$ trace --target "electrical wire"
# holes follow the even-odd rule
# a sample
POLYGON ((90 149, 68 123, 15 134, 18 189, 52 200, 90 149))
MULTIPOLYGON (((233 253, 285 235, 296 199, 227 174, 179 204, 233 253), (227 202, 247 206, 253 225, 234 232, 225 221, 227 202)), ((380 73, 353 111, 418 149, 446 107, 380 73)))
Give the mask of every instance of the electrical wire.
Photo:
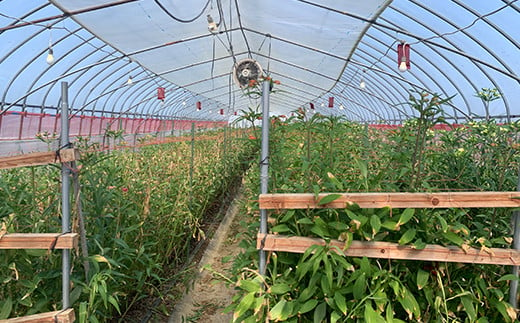
POLYGON ((463 27, 455 29, 455 30, 441 34, 425 38, 418 40, 414 42, 408 44, 413 45, 420 43, 432 40, 432 39, 443 38, 446 36, 452 35, 468 29, 473 26, 479 21, 487 17, 495 14, 510 6, 519 0, 514 0, 510 2, 505 4, 505 5, 487 13, 476 18, 469 24, 463 27))
MULTIPOLYGON (((252 58, 252 55, 250 47, 246 36, 244 30, 242 23, 241 16, 237 0, 235 0, 235 4, 237 15, 238 22, 240 27, 240 30, 244 39, 244 41, 248 50, 248 54, 249 58, 252 58)), ((217 0, 219 1, 221 0, 217 0)))
POLYGON ((165 13, 173 19, 181 23, 190 23, 198 19, 206 10, 211 0, 208 0, 199 14, 193 18, 189 19, 182 19, 175 16, 167 9, 165 8, 159 0, 154 0, 154 1, 162 10, 165 13))

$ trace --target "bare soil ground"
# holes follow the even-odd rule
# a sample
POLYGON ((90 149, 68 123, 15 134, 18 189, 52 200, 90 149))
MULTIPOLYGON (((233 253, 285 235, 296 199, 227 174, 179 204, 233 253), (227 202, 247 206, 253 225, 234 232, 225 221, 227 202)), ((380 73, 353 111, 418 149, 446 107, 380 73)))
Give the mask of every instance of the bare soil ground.
POLYGON ((222 314, 223 309, 230 304, 233 293, 234 287, 226 284, 224 279, 217 277, 221 274, 226 276, 232 264, 234 257, 241 251, 239 246, 240 238, 239 234, 246 230, 240 225, 240 221, 246 216, 238 213, 238 201, 242 198, 242 193, 238 195, 228 210, 224 218, 208 246, 198 265, 199 271, 189 292, 185 294, 183 299, 177 303, 168 320, 169 323, 197 322, 209 322, 207 323, 232 322, 232 314, 222 314))

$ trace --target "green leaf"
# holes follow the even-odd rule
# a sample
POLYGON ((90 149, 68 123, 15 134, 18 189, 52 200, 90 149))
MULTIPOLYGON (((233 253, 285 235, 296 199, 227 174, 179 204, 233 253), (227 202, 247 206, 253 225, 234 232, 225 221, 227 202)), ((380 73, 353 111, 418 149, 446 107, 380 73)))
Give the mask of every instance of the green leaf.
POLYGON ((344 314, 342 315, 346 315, 347 311, 347 307, 346 300, 345 296, 338 292, 335 292, 334 297, 334 301, 339 310, 344 314))
POLYGON ((12 310, 12 304, 13 306, 12 299, 9 297, 7 297, 4 301, 0 309, 0 319, 5 319, 9 318, 10 314, 12 310))
POLYGON ((320 218, 316 218, 315 221, 314 225, 311 229, 311 233, 312 232, 318 236, 324 238, 330 237, 330 232, 329 232, 327 224, 326 225, 325 221, 320 218))
POLYGON ((235 315, 236 317, 240 317, 246 313, 250 309, 254 302, 255 298, 255 293, 249 293, 245 295, 237 306, 235 310, 235 315))
POLYGON ((406 311, 408 315, 408 319, 411 320, 415 315, 415 318, 420 318, 420 309, 418 304, 415 298, 411 292, 407 289, 403 287, 402 293, 402 297, 398 299, 404 310, 406 311))
POLYGON ((295 210, 287 210, 285 214, 281 220, 278 222, 283 223, 287 222, 293 218, 295 214, 295 210))
POLYGON ((338 311, 333 311, 330 316, 330 323, 335 323, 339 321, 342 317, 341 313, 336 312, 338 311))
POLYGON ((477 316, 477 315, 471 296, 467 295, 461 297, 461 301, 463 306, 464 306, 465 311, 468 316, 470 320, 470 322, 474 322, 476 320, 477 316))
POLYGON ((392 231, 396 231, 399 227, 397 222, 388 220, 386 220, 386 221, 382 223, 382 227, 383 227, 387 229, 392 231))
POLYGON ((423 242, 421 238, 417 239, 413 244, 414 248, 418 250, 421 250, 425 248, 427 244, 424 242, 423 242))
POLYGON ((320 200, 317 205, 323 205, 327 204, 336 200, 342 196, 342 194, 339 194, 335 193, 333 194, 329 194, 320 199, 320 200))
POLYGON ((448 226, 447 222, 442 216, 438 215, 436 215, 436 216, 440 223, 441 224, 442 232, 447 232, 448 230, 448 226))
POLYGON ((280 320, 280 321, 284 319, 284 306, 285 308, 287 302, 285 299, 281 299, 270 311, 269 313, 271 320, 278 321, 276 320, 280 320))
POLYGON ((368 174, 368 170, 366 162, 361 161, 360 159, 356 159, 356 163, 360 171, 363 178, 367 178, 368 174))
POLYGON ((417 273, 417 286, 420 291, 425 285, 426 285, 430 275, 430 273, 421 269, 419 269, 417 273))
POLYGON ((386 315, 386 321, 390 323, 393 323, 394 321, 394 313, 391 302, 388 302, 385 313, 386 315))
POLYGON ((116 299, 115 299, 111 294, 108 298, 109 303, 112 304, 119 314, 121 314, 120 308, 118 303, 116 299))
POLYGON ((280 295, 284 294, 288 292, 292 289, 288 284, 284 283, 278 283, 280 284, 275 284, 270 287, 270 289, 269 289, 272 294, 280 295))
POLYGON ((271 229, 273 232, 280 233, 289 232, 292 230, 285 224, 280 224, 275 226, 271 229))
POLYGON ((374 310, 368 301, 365 305, 364 318, 364 322, 371 323, 386 323, 385 319, 374 310))
POLYGON ((456 245, 460 247, 464 242, 464 240, 459 236, 453 232, 452 231, 442 232, 443 237, 456 245))
POLYGON ((314 299, 311 299, 302 304, 298 312, 299 314, 303 314, 308 312, 314 309, 318 303, 318 300, 314 299))
POLYGON ((322 302, 315 308, 313 318, 313 322, 316 323, 323 323, 321 322, 325 319, 326 313, 326 303, 324 302, 322 302))
POLYGON ((301 219, 300 219, 296 222, 299 224, 305 224, 309 225, 310 224, 314 224, 314 223, 311 219, 307 218, 303 218, 301 219))
POLYGON ((248 292, 259 292, 262 290, 262 286, 257 282, 243 279, 244 280, 240 280, 239 285, 240 288, 247 291, 248 292))
POLYGON ((365 295, 366 283, 366 277, 365 273, 362 273, 356 280, 353 287, 353 294, 354 298, 358 300, 362 299, 365 295))
POLYGON ((88 315, 87 306, 87 302, 81 302, 79 306, 78 314, 79 320, 80 323, 86 322, 87 320, 88 315))
POLYGON ((315 293, 317 288, 316 286, 309 286, 303 290, 300 294, 298 298, 298 300, 301 304, 302 303, 306 301, 313 296, 314 296, 315 293))
POLYGON ((349 231, 345 232, 342 232, 340 235, 339 240, 344 242, 343 251, 347 250, 351 245, 353 241, 353 233, 349 231))
POLYGON ((415 209, 413 209, 407 208, 409 209, 405 209, 401 215, 398 221, 398 226, 405 224, 412 218, 415 212, 415 209))
POLYGON ((381 227, 381 223, 380 219, 378 215, 375 214, 371 216, 370 220, 370 224, 372 228, 372 237, 374 237, 379 231, 381 227))
POLYGON ((514 321, 516 317, 516 313, 514 309, 507 303, 503 301, 494 301, 493 304, 507 322, 512 322, 514 321))
POLYGON ((410 229, 409 229, 403 234, 399 240, 399 244, 402 245, 408 244, 408 243, 414 239, 416 234, 416 230, 412 228, 410 229))
POLYGON ((520 280, 519 279, 516 275, 512 274, 507 274, 498 279, 499 283, 501 281, 509 280, 510 281, 520 280))

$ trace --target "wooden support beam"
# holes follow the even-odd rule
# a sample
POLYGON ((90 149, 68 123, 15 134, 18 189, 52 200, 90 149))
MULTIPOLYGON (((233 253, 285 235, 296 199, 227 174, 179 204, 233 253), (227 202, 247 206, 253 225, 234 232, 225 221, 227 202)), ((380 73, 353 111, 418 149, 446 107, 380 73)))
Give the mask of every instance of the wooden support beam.
POLYGON ((4 320, 0 320, 0 322, 11 323, 47 323, 45 322, 52 323, 71 323, 75 321, 75 314, 73 309, 71 308, 61 311, 57 311, 38 314, 22 317, 15 318, 4 320))
POLYGON ((71 148, 72 149, 62 149, 59 153, 59 157, 55 151, 49 152, 38 152, 15 156, 5 157, 0 158, 0 169, 15 168, 20 167, 31 166, 44 165, 52 163, 69 162, 81 159, 80 158, 79 150, 71 148))
POLYGON ((486 207, 499 208, 507 208, 520 207, 520 192, 441 192, 437 193, 323 193, 316 199, 314 194, 310 193, 284 194, 260 194, 259 199, 260 209, 301 209, 324 208, 344 208, 352 204, 356 204, 363 208, 380 208, 384 207, 397 208, 482 208, 486 207), (330 194, 340 194, 339 198, 327 204, 319 205, 319 201, 330 194))
MULTIPOLYGON (((396 243, 392 243, 376 241, 372 242, 364 241, 353 241, 351 245, 348 249, 343 251, 344 255, 350 257, 363 257, 384 259, 405 260, 413 260, 443 262, 471 263, 476 264, 520 265, 520 251, 512 249, 489 248, 485 251, 474 248, 470 248, 466 251, 456 246, 450 246, 446 247, 437 245, 427 245, 424 249, 418 250, 409 245, 400 245, 396 243)), ((257 248, 260 249, 263 245, 263 250, 270 251, 279 251, 297 253, 304 253, 311 245, 325 245, 324 239, 293 236, 287 236, 268 234, 258 234, 257 239, 257 248)), ((329 246, 336 246, 342 251, 345 243, 337 240, 332 240, 329 246)), ((330 250, 338 250, 334 248, 330 250)))
POLYGON ((77 248, 78 244, 78 233, 68 233, 64 234, 56 233, 13 233, 11 234, 6 234, 0 237, 0 249, 70 249, 77 248))

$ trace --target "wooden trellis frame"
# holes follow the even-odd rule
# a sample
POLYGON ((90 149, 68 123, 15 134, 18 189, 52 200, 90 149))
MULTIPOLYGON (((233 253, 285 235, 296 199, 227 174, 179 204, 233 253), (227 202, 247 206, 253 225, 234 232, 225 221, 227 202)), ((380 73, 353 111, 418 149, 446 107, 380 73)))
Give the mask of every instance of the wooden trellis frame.
POLYGON ((5 320, 1 320, 1 322, 10 323, 67 323, 74 322, 75 318, 74 310, 70 308, 62 311, 57 311, 38 314, 28 316, 9 319, 5 320))
POLYGON ((53 163, 70 162, 75 161, 79 159, 79 151, 76 149, 70 148, 68 149, 63 149, 58 152, 39 152, 20 155, 16 156, 4 157, 0 158, 0 169, 14 168, 28 166, 33 166, 44 165, 53 163))
MULTIPOLYGON (((443 192, 441 193, 327 193, 319 194, 317 198, 314 194, 260 194, 259 199, 260 210, 274 209, 278 210, 286 209, 343 208, 355 203, 362 208, 380 208, 384 207, 399 208, 509 208, 520 207, 520 192, 443 192), (320 206, 320 200, 331 194, 338 194, 338 198, 331 202, 320 206)), ((409 245, 400 245, 396 243, 380 242, 353 241, 348 249, 343 250, 345 243, 337 240, 333 240, 328 243, 334 251, 341 250, 345 256, 387 259, 413 260, 483 264, 510 265, 516 266, 520 265, 520 251, 514 249, 488 248, 483 250, 474 248, 463 249, 456 246, 427 245, 424 249, 418 250, 409 245)), ((304 237, 267 234, 257 234, 257 248, 268 251, 283 251, 297 253, 304 253, 307 248, 313 245, 325 245, 325 241, 321 239, 304 237)))
MULTIPOLYGON (((0 235, 0 249, 47 249, 51 250, 60 249, 75 249, 78 245, 78 233, 9 233, 0 235)), ((64 163, 79 160, 80 157, 78 149, 63 149, 57 152, 51 152, 33 153, 16 156, 0 158, 0 169, 14 168, 44 165, 54 163, 64 163)), ((73 308, 69 308, 61 311, 57 311, 37 314, 23 317, 19 317, 5 320, 1 320, 1 322, 12 323, 17 323, 21 322, 28 323, 43 323, 45 322, 70 323, 75 321, 75 314, 73 308)))

